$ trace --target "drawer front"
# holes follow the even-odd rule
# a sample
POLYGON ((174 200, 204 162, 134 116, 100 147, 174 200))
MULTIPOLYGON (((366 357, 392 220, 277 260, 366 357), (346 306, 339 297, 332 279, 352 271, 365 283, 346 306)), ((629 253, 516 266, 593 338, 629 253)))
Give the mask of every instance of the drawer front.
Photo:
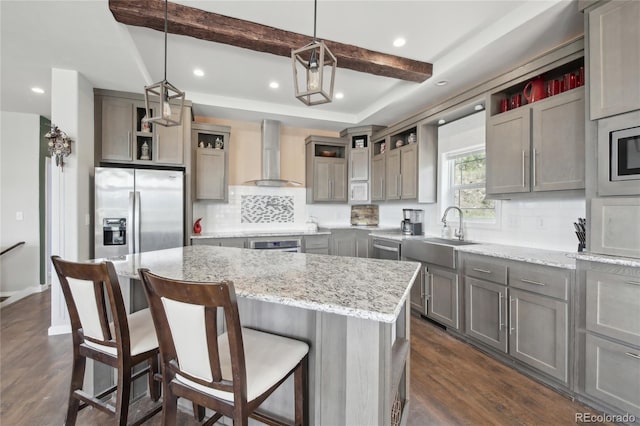
POLYGON ((586 270, 586 329, 592 331, 633 344, 640 346, 640 277, 590 270, 586 270))
POLYGON ((326 246, 325 248, 309 248, 305 249, 305 253, 308 254, 320 254, 327 255, 329 254, 329 250, 326 246))
POLYGON ((195 238, 191 240, 192 245, 203 245, 216 246, 220 246, 220 242, 218 239, 206 238, 195 238))
POLYGON ((509 271, 509 285, 513 287, 552 297, 567 301, 571 276, 571 271, 565 269, 529 264, 513 263, 509 271))
POLYGON ((619 344, 588 334, 586 334, 586 341, 585 390, 587 394, 605 402, 621 410, 640 417, 640 351, 624 345, 619 344))
POLYGON ((465 256, 464 261, 464 275, 489 281, 504 285, 507 285, 507 270, 506 261, 495 260, 489 257, 471 257, 465 256))
POLYGON ((305 249, 328 248, 329 244, 329 235, 323 235, 321 236, 304 236, 304 243, 305 249))

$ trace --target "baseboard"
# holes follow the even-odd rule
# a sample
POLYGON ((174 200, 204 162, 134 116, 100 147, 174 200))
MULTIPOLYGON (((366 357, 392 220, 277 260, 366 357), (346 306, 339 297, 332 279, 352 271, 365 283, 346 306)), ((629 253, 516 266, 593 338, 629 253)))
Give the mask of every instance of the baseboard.
POLYGON ((32 294, 45 291, 50 288, 50 284, 45 284, 27 288, 22 290, 10 292, 4 292, 0 293, 0 297, 9 297, 4 301, 0 303, 0 308, 6 307, 11 304, 32 294))
POLYGON ((59 325, 55 326, 50 326, 48 330, 48 334, 49 336, 56 335, 67 334, 71 333, 71 329, 70 325, 59 325))

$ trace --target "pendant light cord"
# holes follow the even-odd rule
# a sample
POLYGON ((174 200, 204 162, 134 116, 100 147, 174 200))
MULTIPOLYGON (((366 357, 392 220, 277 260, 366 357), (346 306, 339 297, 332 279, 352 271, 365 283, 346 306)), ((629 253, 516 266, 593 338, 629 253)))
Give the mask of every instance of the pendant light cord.
POLYGON ((167 14, 168 6, 168 0, 165 0, 165 9, 164 36, 164 81, 166 81, 167 69, 167 45, 168 17, 168 12, 167 14))
POLYGON ((317 11, 317 0, 314 0, 314 33, 313 37, 314 43, 316 40, 316 29, 317 11))

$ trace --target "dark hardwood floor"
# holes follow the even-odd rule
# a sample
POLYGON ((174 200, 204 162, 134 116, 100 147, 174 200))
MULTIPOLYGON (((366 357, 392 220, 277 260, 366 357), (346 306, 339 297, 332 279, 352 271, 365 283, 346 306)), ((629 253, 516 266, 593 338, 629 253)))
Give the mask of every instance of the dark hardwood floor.
MULTIPOLYGON (((567 425, 575 423, 575 413, 591 411, 491 358, 426 321, 413 317, 412 322, 411 373, 411 395, 409 425, 415 426, 432 425, 526 425, 567 425)), ((69 335, 47 337, 47 329, 50 323, 50 291, 32 295, 0 310, 0 425, 59 425, 63 423, 66 410, 71 360, 71 339, 69 335)), ((86 425, 110 424, 108 415, 90 408, 80 411, 77 424, 86 425)), ((130 411, 130 422, 146 405, 151 402, 144 398, 130 411)), ((190 415, 181 413, 179 425, 197 424, 190 415)), ((160 425, 161 415, 157 415, 147 425, 160 425)))

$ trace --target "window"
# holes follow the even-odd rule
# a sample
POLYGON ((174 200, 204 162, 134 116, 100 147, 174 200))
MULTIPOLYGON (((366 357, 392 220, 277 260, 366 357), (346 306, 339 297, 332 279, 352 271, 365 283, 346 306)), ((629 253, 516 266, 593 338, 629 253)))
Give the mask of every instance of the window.
POLYGON ((449 188, 448 195, 449 205, 459 206, 464 213, 465 221, 496 223, 496 201, 485 199, 486 161, 486 155, 484 149, 474 149, 476 150, 446 155, 449 174, 449 188))

